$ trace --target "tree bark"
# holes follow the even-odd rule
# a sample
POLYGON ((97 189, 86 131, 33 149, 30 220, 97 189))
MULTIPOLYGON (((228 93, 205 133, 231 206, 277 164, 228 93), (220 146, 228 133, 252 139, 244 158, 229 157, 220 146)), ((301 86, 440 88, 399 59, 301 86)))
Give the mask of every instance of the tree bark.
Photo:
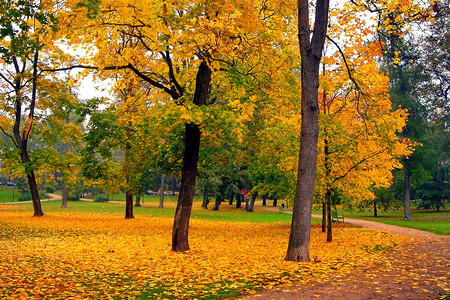
POLYGON ((243 194, 243 196, 245 199, 245 210, 248 211, 249 207, 249 200, 247 196, 246 198, 243 194))
POLYGON ((34 172, 30 167, 30 161, 26 146, 21 148, 21 156, 22 162, 25 166, 25 169, 29 186, 32 198, 32 200, 34 212, 33 216, 43 216, 44 214, 42 210, 39 193, 34 172))
POLYGON ((254 206, 256 199, 258 195, 257 193, 256 193, 252 195, 250 203, 247 209, 247 212, 253 212, 254 210, 254 206))
POLYGON ((374 217, 378 217, 377 210, 377 202, 375 198, 374 200, 374 217))
POLYGON ((232 192, 231 191, 229 201, 229 205, 233 205, 233 202, 235 194, 236 193, 232 192))
POLYGON ((327 201, 323 201, 322 204, 322 232, 326 232, 327 213, 326 202, 327 201))
POLYGON ((137 207, 142 207, 141 200, 141 196, 140 194, 136 194, 135 198, 135 202, 134 206, 137 207))
POLYGON ((412 220, 412 216, 410 206, 410 195, 411 193, 410 178, 409 163, 407 159, 405 159, 404 162, 404 213, 404 219, 407 220, 412 220))
MULTIPOLYGON (((62 195, 62 199, 61 208, 67 208, 68 194, 68 188, 66 176, 63 176, 62 195)), ((70 146, 69 142, 68 140, 65 144, 64 142, 64 155, 65 155, 69 152, 70 146)), ((70 120, 70 112, 68 111, 66 115, 65 125, 69 124, 70 120)))
POLYGON ((158 208, 163 208, 164 206, 164 196, 165 180, 165 175, 163 172, 161 175, 160 193, 160 200, 158 208))
POLYGON ((266 201, 267 199, 266 195, 263 195, 262 198, 262 206, 266 206, 267 205, 266 201))
POLYGON ((129 190, 127 191, 126 192, 126 209, 125 218, 128 219, 132 219, 134 218, 133 207, 133 192, 129 190))
POLYGON ((203 200, 202 205, 201 207, 205 209, 208 209, 209 200, 208 197, 208 192, 206 186, 205 187, 203 193, 203 200))
POLYGON ((240 193, 236 193, 236 208, 241 208, 242 196, 240 193))
POLYGON ((221 202, 221 196, 219 195, 217 195, 215 199, 215 201, 214 206, 212 210, 215 211, 219 211, 219 207, 221 202))
MULTIPOLYGON (((197 173, 199 149, 200 145, 200 140, 201 134, 198 124, 187 123, 185 126, 184 151, 181 186, 173 225, 172 240, 172 251, 186 251, 190 249, 188 239, 188 234, 189 224, 195 190, 195 185, 197 173)), ((211 77, 212 72, 206 62, 202 61, 199 67, 196 79, 196 87, 193 100, 194 104, 199 106, 206 105, 211 77)))
POLYGON ((275 197, 273 200, 273 207, 277 207, 277 201, 278 201, 275 197))
POLYGON ((130 162, 131 148, 132 148, 130 140, 131 138, 131 132, 127 130, 127 136, 128 140, 125 145, 125 158, 124 167, 126 190, 126 202, 125 217, 126 219, 130 219, 134 218, 133 207, 133 192, 131 179, 130 175, 130 162))
POLYGON ((332 240, 332 223, 331 204, 331 189, 327 189, 326 194, 326 199, 327 221, 327 242, 331 242, 332 240))
POLYGON ((317 0, 315 7, 316 11, 312 38, 310 40, 309 17, 309 4, 307 0, 298 0, 298 20, 299 42, 301 58, 301 123, 300 146, 298 172, 291 227, 289 242, 285 260, 292 261, 310 261, 309 250, 312 206, 314 193, 316 171, 317 155, 318 129, 318 120, 319 110, 318 105, 319 67, 326 35, 328 20, 329 0, 317 0))

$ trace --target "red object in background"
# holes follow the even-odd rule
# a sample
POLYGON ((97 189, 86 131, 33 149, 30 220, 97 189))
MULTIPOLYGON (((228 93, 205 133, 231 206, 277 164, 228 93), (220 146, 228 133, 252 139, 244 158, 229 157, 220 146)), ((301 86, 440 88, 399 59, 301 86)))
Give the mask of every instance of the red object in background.
POLYGON ((248 193, 248 190, 242 190, 241 193, 244 194, 245 197, 248 193))

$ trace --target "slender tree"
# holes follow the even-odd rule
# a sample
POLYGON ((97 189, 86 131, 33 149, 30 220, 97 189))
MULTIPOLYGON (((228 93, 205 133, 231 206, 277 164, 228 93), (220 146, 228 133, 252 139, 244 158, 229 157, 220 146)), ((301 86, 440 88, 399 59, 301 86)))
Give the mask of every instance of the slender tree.
POLYGON ((38 84, 40 56, 45 46, 43 35, 48 31, 53 31, 56 20, 50 11, 52 7, 39 1, 21 1, 1 0, 0 5, 1 16, 0 21, 0 77, 5 88, 1 92, 1 97, 5 104, 7 114, 11 114, 12 129, 1 127, 2 132, 10 137, 19 153, 19 159, 25 170, 32 198, 34 212, 34 216, 40 216, 44 214, 42 210, 35 175, 33 161, 30 155, 28 146, 32 128, 35 122, 36 104, 38 97, 38 84))
POLYGON ((317 157, 318 129, 318 119, 319 111, 318 100, 319 72, 320 62, 325 41, 328 22, 329 0, 319 0, 315 1, 315 16, 313 32, 311 37, 309 14, 310 12, 308 0, 298 0, 298 32, 301 62, 301 119, 300 148, 298 170, 298 174, 289 242, 285 260, 292 261, 310 261, 309 251, 311 220, 311 215, 314 192, 317 157))

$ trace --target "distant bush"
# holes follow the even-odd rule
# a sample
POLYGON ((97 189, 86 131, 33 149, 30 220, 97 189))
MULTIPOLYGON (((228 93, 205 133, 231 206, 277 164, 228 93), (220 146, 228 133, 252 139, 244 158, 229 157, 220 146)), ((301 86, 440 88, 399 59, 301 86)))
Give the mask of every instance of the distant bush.
POLYGON ((109 201, 109 197, 107 195, 101 194, 99 195, 97 195, 94 200, 94 202, 107 202, 109 201))
POLYGON ((31 194, 31 192, 29 191, 23 191, 19 194, 18 201, 28 201, 32 199, 31 194))
POLYGON ((80 201, 80 196, 79 194, 75 194, 69 193, 68 196, 68 201, 80 201))

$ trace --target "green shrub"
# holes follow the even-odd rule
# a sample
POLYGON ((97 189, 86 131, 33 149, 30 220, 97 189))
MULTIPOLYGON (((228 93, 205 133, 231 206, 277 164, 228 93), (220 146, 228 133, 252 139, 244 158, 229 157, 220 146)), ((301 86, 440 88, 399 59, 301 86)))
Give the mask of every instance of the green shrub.
POLYGON ((23 191, 19 194, 18 201, 28 201, 32 199, 31 194, 31 192, 27 191, 23 191))
POLYGON ((77 193, 69 193, 68 196, 68 200, 71 201, 80 201, 81 195, 77 193))
POLYGON ((109 201, 109 197, 108 196, 103 194, 100 194, 96 196, 94 200, 94 202, 107 202, 109 201))

